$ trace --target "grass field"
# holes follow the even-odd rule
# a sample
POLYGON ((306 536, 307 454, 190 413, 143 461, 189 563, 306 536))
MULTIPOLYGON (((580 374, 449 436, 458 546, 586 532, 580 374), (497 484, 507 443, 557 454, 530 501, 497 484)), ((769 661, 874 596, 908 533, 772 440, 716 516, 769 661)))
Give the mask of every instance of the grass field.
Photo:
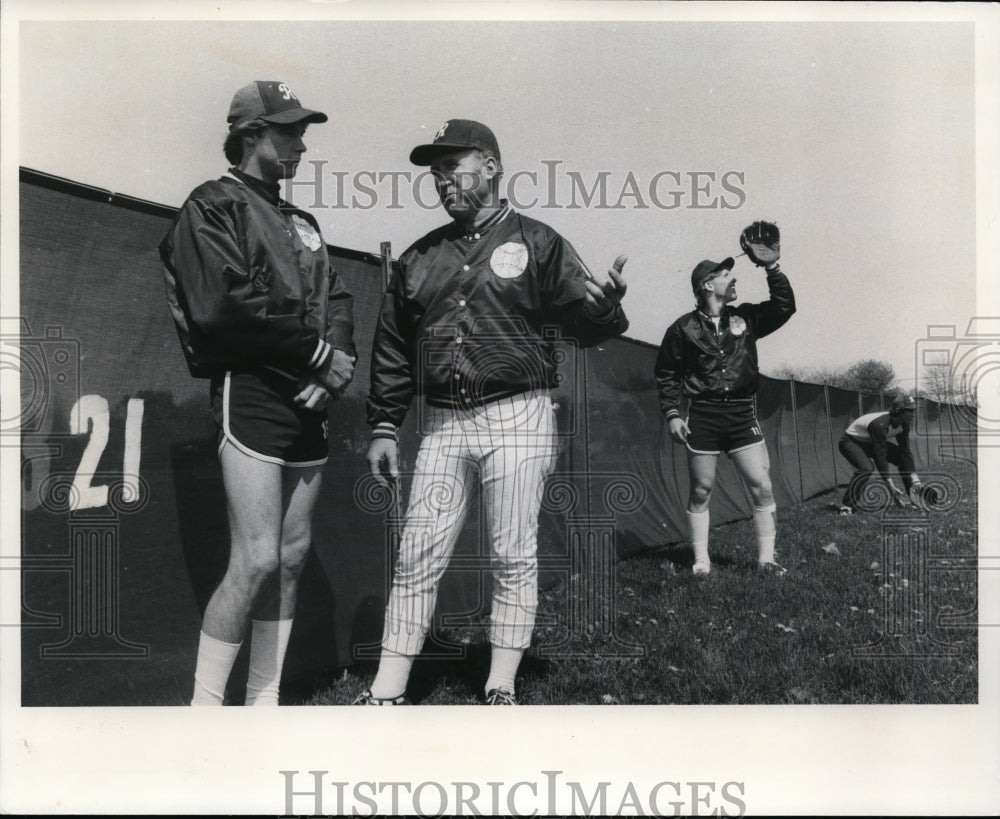
MULTIPOLYGON (((588 589, 579 576, 540 593, 539 626, 518 678, 518 700, 523 704, 976 703, 977 695, 976 573, 972 570, 977 547, 976 468, 964 462, 949 462, 944 468, 962 487, 957 503, 947 512, 902 518, 895 510, 842 517, 830 508, 840 494, 829 493, 779 511, 778 559, 789 571, 782 577, 755 572, 755 545, 750 520, 713 528, 711 540, 713 571, 706 579, 691 575, 691 550, 682 545, 663 546, 617 562, 613 595, 603 602, 605 617, 570 630, 554 613, 568 611, 588 589)), ((465 659, 418 661, 408 691, 415 703, 440 704, 477 704, 488 669, 489 649, 482 624, 445 635, 468 648, 465 659)), ((302 705, 346 704, 372 680, 374 665, 360 665, 349 668, 302 705)))

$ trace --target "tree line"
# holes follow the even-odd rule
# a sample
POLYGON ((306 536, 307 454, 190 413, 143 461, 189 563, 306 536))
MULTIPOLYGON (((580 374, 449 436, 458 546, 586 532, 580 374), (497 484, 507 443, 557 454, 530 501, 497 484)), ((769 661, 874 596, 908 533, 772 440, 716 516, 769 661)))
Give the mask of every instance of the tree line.
POLYGON ((824 367, 795 367, 783 365, 766 374, 774 378, 799 381, 804 383, 823 384, 842 389, 877 395, 881 393, 891 396, 905 392, 917 397, 922 397, 941 403, 975 404, 975 398, 968 385, 958 380, 947 362, 925 364, 921 381, 912 389, 904 389, 898 382, 893 366, 887 362, 873 359, 864 359, 839 369, 824 367))

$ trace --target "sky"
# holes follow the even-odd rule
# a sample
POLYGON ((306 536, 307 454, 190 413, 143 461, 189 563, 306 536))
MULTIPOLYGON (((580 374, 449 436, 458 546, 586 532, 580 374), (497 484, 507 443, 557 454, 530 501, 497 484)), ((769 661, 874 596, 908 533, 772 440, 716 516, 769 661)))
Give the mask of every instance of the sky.
MULTIPOLYGON (((782 231, 782 265, 797 292, 798 315, 759 347, 763 371, 839 369, 866 357, 890 362, 905 389, 916 385, 915 349, 930 325, 955 325, 960 335, 976 310, 975 72, 972 23, 670 21, 609 19, 540 21, 410 20, 245 21, 45 21, 20 24, 20 165, 146 200, 177 206, 195 185, 226 170, 221 148, 229 102, 235 89, 254 79, 282 79, 306 104, 331 116, 306 134, 309 151, 288 197, 315 212, 328 243, 373 252, 388 240, 395 255, 445 218, 425 175, 408 162, 409 151, 453 117, 481 120, 497 132, 513 202, 562 232, 592 268, 606 269, 620 252, 628 254, 626 307, 632 338, 658 345, 668 324, 693 305, 689 274, 698 261, 738 255, 740 229, 758 218, 777 222, 782 231)), ((762 301, 767 294, 764 276, 744 256, 736 267, 740 300, 762 301)))
MULTIPOLYGON (((17 165, 163 205, 178 206, 196 184, 224 173, 225 116, 234 91, 253 79, 281 79, 309 106, 331 116, 305 135, 310 150, 288 197, 315 213, 328 243, 374 253, 388 240, 395 255, 445 218, 407 156, 451 117, 478 119, 494 128, 519 209, 559 229, 594 269, 627 252, 629 336, 656 345, 674 318, 693 306, 689 274, 698 261, 739 254, 739 230, 756 219, 776 220, 782 231, 782 265, 795 287, 799 313, 759 347, 763 371, 839 369, 866 357, 890 362, 907 390, 916 384, 916 350, 931 326, 952 326, 961 338, 971 317, 995 314, 998 198, 998 17, 996 4, 525 3, 187 2, 5 0, 0 8, 3 262, 3 316, 16 315, 17 165)), ((353 709, 281 709, 280 720, 229 708, 194 720, 178 709, 19 709, 17 650, 4 656, 0 769, 5 796, 43 805, 54 784, 85 812, 280 813, 279 769, 329 769, 334 779, 506 781, 555 767, 582 781, 749 780, 749 805, 775 813, 991 811, 996 803, 996 710, 936 707, 610 709, 536 708, 519 718, 413 709, 398 715, 357 714, 353 709)), ((980 629, 982 692, 998 688, 997 629, 980 629)), ((766 299, 764 276, 742 257, 735 268, 741 301, 766 299)), ((990 572, 981 572, 980 622, 1000 623, 990 572)), ((2 493, 3 537, 17 544, 17 490, 2 493)), ((997 555, 993 505, 982 504, 981 549, 997 555)), ((980 450, 981 482, 1000 473, 1000 447, 980 450)), ((16 452, 0 449, 4 487, 18 485, 16 452)), ((17 595, 6 595, 0 613, 17 622, 17 595)))

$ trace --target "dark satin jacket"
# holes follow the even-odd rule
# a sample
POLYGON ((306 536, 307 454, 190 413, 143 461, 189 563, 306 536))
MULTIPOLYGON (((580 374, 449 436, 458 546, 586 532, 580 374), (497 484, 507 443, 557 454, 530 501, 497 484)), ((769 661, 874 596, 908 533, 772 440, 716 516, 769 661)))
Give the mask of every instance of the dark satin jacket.
POLYGON ((733 308, 726 305, 722 310, 718 332, 711 319, 696 310, 681 316, 666 330, 654 368, 661 408, 667 418, 680 416, 682 395, 694 400, 730 400, 751 398, 758 390, 759 373, 756 341, 782 327, 795 312, 794 294, 787 278, 778 268, 767 275, 770 299, 760 303, 744 303, 733 308))
POLYGON ((263 183, 233 171, 218 180, 206 182, 195 189, 182 206, 160 246, 169 305, 191 375, 208 378, 234 368, 261 366, 280 371, 293 378, 325 368, 334 347, 354 356, 352 297, 333 269, 314 217, 277 198, 263 183))
POLYGON ((601 321, 584 313, 586 267, 570 244, 553 229, 506 206, 491 223, 467 235, 455 221, 430 232, 403 253, 382 303, 373 345, 368 413, 369 424, 400 426, 415 394, 438 406, 471 407, 529 390, 558 386, 565 357, 558 347, 565 341, 587 348, 624 332, 629 324, 620 305, 601 321))

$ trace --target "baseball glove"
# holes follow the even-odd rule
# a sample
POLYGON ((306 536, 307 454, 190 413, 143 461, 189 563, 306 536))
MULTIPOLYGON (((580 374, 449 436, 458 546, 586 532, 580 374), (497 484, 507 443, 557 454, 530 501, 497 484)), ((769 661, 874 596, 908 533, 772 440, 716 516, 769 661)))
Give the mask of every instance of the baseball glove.
POLYGON ((763 221, 756 221, 743 230, 740 236, 740 246, 753 263, 759 266, 773 265, 780 257, 780 234, 778 226, 774 223, 763 221))

